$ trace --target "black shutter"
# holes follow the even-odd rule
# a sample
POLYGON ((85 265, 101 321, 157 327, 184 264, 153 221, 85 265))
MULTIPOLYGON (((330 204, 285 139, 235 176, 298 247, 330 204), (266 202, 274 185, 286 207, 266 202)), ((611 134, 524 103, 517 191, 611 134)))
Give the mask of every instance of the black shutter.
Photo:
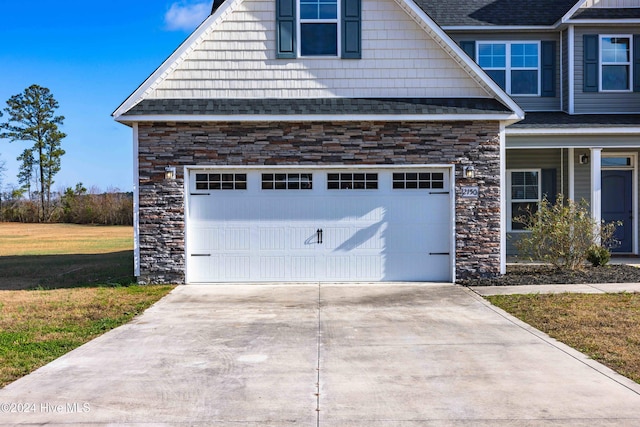
POLYGON ((557 196, 557 174, 556 169, 542 169, 541 174, 541 187, 542 197, 547 199, 550 204, 555 204, 557 196))
POLYGON ((583 80, 584 78, 583 91, 586 92, 597 92, 599 87, 599 72, 598 68, 599 42, 598 35, 584 35, 583 38, 584 61, 583 80))
POLYGON ((640 35, 634 35, 633 38, 633 61, 632 59, 633 67, 633 92, 640 92, 640 35))
POLYGON ((296 58, 296 0, 276 0, 276 58, 296 58))
POLYGON ((347 59, 361 59, 361 0, 342 0, 342 7, 341 15, 342 21, 342 48, 341 57, 347 59))
POLYGON ((476 61, 475 52, 475 48, 476 44, 475 41, 461 41, 459 44, 462 49, 469 57, 475 61, 476 61))
POLYGON ((542 80, 542 84, 541 97, 556 97, 556 86, 555 82, 556 76, 556 41, 541 41, 542 61, 542 80))

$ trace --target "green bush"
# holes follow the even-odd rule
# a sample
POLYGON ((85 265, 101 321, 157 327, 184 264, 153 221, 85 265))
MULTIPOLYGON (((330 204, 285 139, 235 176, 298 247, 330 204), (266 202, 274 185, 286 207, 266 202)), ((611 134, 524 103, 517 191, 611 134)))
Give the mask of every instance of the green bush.
MULTIPOLYGON (((588 204, 583 200, 579 203, 564 198, 562 194, 558 194, 556 204, 551 204, 546 198, 542 200, 535 212, 529 211, 515 219, 524 225, 524 229, 529 232, 521 238, 515 245, 522 255, 528 256, 530 259, 549 263, 559 269, 577 270, 583 268, 588 256, 589 248, 600 247, 608 253, 609 248, 613 247, 618 243, 614 238, 614 232, 619 223, 599 223, 592 218, 588 204)), ((604 257, 598 249, 597 257, 603 261, 604 257)))
POLYGON ((611 253, 607 248, 600 245, 592 245, 587 251, 587 260, 595 267, 602 266, 606 265, 609 261, 611 257, 611 253))

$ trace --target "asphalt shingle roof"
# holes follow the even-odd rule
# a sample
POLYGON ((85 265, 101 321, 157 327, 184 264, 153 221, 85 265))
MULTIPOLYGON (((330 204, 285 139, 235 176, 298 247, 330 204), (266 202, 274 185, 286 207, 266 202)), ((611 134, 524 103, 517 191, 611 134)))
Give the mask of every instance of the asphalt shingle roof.
POLYGON ((574 19, 627 19, 640 18, 640 8, 620 8, 616 9, 596 8, 591 8, 587 9, 580 9, 571 17, 574 19))
POLYGON ((604 127, 640 127, 640 114, 599 114, 571 115, 561 112, 531 112, 526 114, 524 120, 510 126, 510 128, 543 128, 560 129, 604 127))
POLYGON ((509 113, 511 110, 495 99, 464 98, 324 98, 320 99, 148 99, 142 101, 127 112, 125 116, 146 115, 307 115, 396 115, 449 114, 464 114, 509 113))
POLYGON ((548 26, 554 24, 576 4, 578 0, 414 0, 416 4, 440 26, 548 26))

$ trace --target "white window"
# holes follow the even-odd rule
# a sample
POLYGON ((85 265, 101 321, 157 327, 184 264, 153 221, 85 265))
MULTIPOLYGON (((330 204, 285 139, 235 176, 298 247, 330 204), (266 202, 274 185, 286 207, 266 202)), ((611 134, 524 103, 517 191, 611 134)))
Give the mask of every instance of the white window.
POLYGON ((300 52, 300 56, 337 56, 339 40, 338 31, 338 15, 339 5, 338 0, 300 0, 299 6, 299 18, 300 52))
POLYGON ((537 169, 525 170, 512 170, 508 171, 508 231, 520 231, 524 230, 524 224, 514 219, 524 215, 528 212, 534 213, 537 211, 541 198, 541 171, 537 169))
POLYGON ((247 178, 246 174, 224 173, 196 173, 195 178, 196 190, 247 190, 247 178))
POLYGON ((498 85, 508 93, 512 95, 540 95, 540 42, 479 42, 477 52, 477 62, 498 85))
POLYGON ((602 35, 600 38, 600 77, 601 91, 629 91, 631 88, 631 36, 622 36, 602 35))

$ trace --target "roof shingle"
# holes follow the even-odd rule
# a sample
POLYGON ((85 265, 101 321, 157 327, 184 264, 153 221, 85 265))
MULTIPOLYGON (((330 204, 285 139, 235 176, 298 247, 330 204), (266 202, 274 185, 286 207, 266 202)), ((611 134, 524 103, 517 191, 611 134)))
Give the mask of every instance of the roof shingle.
POLYGON ((416 4, 440 26, 549 26, 554 24, 561 18, 576 4, 577 0, 414 0, 416 4))
POLYGON ((475 98, 324 98, 320 99, 148 99, 142 101, 127 112, 125 116, 148 115, 320 115, 397 115, 452 114, 492 114, 511 113, 509 109, 495 99, 475 98))

